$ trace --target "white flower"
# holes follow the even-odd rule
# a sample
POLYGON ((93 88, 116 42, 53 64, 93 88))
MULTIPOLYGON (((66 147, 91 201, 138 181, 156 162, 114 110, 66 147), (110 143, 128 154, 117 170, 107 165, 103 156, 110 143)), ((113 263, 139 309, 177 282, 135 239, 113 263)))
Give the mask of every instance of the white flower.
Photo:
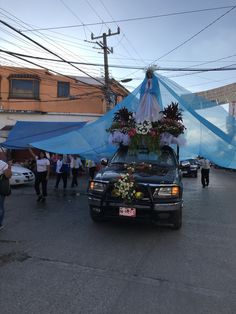
POLYGON ((144 135, 148 133, 152 127, 152 125, 151 121, 147 120, 142 121, 144 122, 136 123, 135 125, 136 131, 138 134, 142 134, 144 135))

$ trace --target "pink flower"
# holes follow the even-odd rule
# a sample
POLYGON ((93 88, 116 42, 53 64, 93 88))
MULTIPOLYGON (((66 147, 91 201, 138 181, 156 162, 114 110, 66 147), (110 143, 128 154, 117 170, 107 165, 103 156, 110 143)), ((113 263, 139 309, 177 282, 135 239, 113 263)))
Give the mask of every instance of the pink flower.
POLYGON ((129 136, 132 137, 136 135, 136 129, 134 128, 132 128, 128 133, 129 136))

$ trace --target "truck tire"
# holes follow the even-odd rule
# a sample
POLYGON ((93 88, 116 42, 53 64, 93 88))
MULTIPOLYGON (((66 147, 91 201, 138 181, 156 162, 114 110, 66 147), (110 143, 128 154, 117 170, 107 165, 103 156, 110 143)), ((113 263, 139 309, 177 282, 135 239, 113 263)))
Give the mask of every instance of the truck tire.
POLYGON ((182 207, 180 210, 175 212, 174 214, 173 212, 171 219, 172 225, 172 229, 175 230, 179 230, 182 226, 182 207))
POLYGON ((95 222, 101 222, 105 219, 104 218, 102 213, 95 212, 91 206, 90 208, 90 215, 91 219, 95 222))

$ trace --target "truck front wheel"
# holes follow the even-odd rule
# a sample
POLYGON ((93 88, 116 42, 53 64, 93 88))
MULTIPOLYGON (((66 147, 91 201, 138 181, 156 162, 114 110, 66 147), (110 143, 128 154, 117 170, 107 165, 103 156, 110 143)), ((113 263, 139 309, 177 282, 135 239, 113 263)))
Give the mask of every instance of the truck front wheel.
POLYGON ((179 230, 182 226, 182 208, 172 214, 171 218, 172 228, 172 229, 177 230, 179 230))
POLYGON ((101 210, 100 212, 94 210, 93 207, 90 207, 90 215, 91 219, 95 222, 100 222, 104 220, 103 214, 101 210))

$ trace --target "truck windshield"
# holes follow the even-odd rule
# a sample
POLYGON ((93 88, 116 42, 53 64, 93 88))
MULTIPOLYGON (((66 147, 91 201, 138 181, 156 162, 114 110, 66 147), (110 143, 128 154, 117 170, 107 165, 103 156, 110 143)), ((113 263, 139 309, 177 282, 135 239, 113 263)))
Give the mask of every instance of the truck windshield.
POLYGON ((172 151, 168 149, 161 149, 160 151, 153 153, 155 152, 150 152, 144 149, 141 149, 134 151, 122 149, 123 150, 118 150, 111 160, 111 164, 115 164, 119 163, 123 164, 142 163, 156 164, 162 166, 176 166, 176 162, 175 157, 172 151))

